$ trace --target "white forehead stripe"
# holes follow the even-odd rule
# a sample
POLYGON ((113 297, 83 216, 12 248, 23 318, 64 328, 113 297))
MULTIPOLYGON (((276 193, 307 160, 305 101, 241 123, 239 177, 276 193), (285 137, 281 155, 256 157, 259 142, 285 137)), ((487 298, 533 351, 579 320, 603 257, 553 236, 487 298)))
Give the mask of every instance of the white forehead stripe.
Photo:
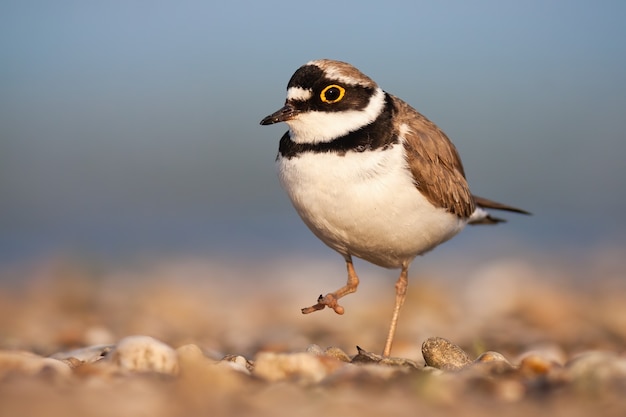
POLYGON ((332 80, 336 80, 343 83, 350 85, 358 85, 369 86, 361 79, 355 78, 344 74, 332 68, 324 68, 325 76, 332 80))
MULTIPOLYGON (((367 80, 359 77, 353 77, 344 73, 339 69, 331 65, 323 65, 322 61, 314 60, 309 62, 305 65, 313 65, 321 68, 324 72, 327 78, 341 82, 350 85, 359 85, 371 88, 372 84, 371 80, 367 80)), ((358 71, 354 70, 358 73, 358 71)))
POLYGON ((290 87, 287 91, 287 100, 304 101, 309 100, 312 96, 312 90, 299 87, 290 87))

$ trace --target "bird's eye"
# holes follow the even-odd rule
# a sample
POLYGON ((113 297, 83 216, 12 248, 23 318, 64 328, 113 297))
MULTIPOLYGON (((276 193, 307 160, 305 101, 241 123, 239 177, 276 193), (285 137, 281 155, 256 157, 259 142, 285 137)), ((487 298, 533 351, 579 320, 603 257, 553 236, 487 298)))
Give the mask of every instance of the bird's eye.
POLYGON ((338 85, 329 85, 323 89, 320 95, 321 100, 326 103, 332 104, 338 102, 343 98, 345 93, 345 89, 338 85))

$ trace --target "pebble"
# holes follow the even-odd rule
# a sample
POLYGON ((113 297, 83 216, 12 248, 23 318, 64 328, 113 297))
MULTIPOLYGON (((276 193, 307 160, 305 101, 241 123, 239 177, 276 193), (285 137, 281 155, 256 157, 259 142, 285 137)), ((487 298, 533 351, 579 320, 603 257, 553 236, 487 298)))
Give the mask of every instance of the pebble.
POLYGON ((412 360, 404 358, 388 357, 384 357, 381 355, 366 351, 357 345, 357 354, 352 359, 351 363, 356 364, 366 364, 370 363, 388 366, 405 367, 417 369, 419 368, 416 362, 412 360))
POLYGON ((587 391, 594 391, 617 385, 626 386, 626 358, 619 356, 613 352, 595 351, 581 353, 565 364, 563 371, 562 377, 575 386, 575 388, 587 391))
POLYGON ((265 380, 275 382, 275 381, 290 380, 306 384, 316 383, 319 382, 345 364, 336 359, 306 352, 290 353, 261 352, 256 357, 254 361, 254 369, 252 374, 265 380))
POLYGON ((350 363, 351 359, 348 354, 341 349, 336 347, 330 347, 323 349, 317 345, 313 344, 308 346, 306 352, 314 354, 314 355, 331 357, 343 362, 350 363))
POLYGON ((526 377, 541 376, 547 375, 556 368, 561 368, 560 364, 539 354, 533 353, 524 356, 521 360, 518 368, 520 373, 526 377))
POLYGON ((512 371, 516 368, 502 355, 498 352, 491 351, 487 351, 479 355, 477 359, 473 361, 473 365, 483 368, 484 372, 491 374, 501 374, 512 371))
POLYGON ((198 345, 188 344, 175 349, 160 341, 148 336, 130 336, 120 340, 116 345, 98 345, 57 353, 48 358, 24 351, 0 351, 0 381, 12 375, 41 376, 38 380, 47 383, 49 376, 61 376, 65 382, 73 374, 95 386, 104 387, 123 376, 133 372, 173 375, 181 382, 176 386, 194 401, 203 401, 207 388, 218 387, 226 392, 235 393, 258 386, 258 381, 293 383, 306 386, 315 385, 329 389, 352 387, 357 390, 368 384, 377 387, 398 384, 417 389, 422 398, 441 403, 452 402, 465 392, 477 398, 489 397, 508 403, 552 392, 556 389, 569 389, 578 394, 590 394, 594 397, 611 393, 621 396, 626 385, 626 357, 611 352, 597 351, 585 352, 567 360, 565 354, 552 350, 530 350, 516 357, 514 364, 499 352, 486 351, 472 361, 467 353, 457 345, 443 338, 433 337, 426 340, 421 347, 427 366, 422 366, 409 359, 384 357, 357 346, 357 353, 352 357, 337 347, 322 348, 317 345, 310 345, 305 352, 287 353, 261 352, 252 361, 241 355, 226 355, 220 360, 208 357, 198 345))
POLYGON ((458 346, 443 338, 439 337, 431 337, 422 343, 422 354, 427 365, 439 369, 447 371, 457 371, 462 369, 471 364, 472 362, 468 354, 458 346))
POLYGON ((521 363, 527 356, 539 357, 543 360, 557 365, 563 366, 567 361, 567 354, 558 346, 549 344, 547 345, 537 346, 530 349, 518 355, 514 362, 515 363, 521 363))
POLYGON ((384 359, 383 356, 367 351, 358 346, 357 347, 357 354, 353 357, 351 362, 355 364, 378 364, 384 359))
POLYGON ((227 355, 219 362, 226 364, 235 370, 246 374, 250 374, 254 368, 253 362, 248 361, 245 357, 238 355, 227 355))
POLYGON ((123 370, 134 372, 153 372, 171 375, 177 375, 179 368, 178 359, 176 351, 168 345, 149 336, 129 336, 120 340, 112 351, 106 358, 123 370))
POLYGON ((228 392, 241 389, 246 380, 251 380, 250 373, 245 366, 240 366, 242 357, 233 355, 220 361, 217 361, 206 356, 201 348, 194 344, 187 344, 176 349, 179 363, 179 372, 178 377, 180 381, 180 389, 187 396, 198 399, 204 399, 217 387, 228 392))
POLYGON ((180 347, 176 349, 177 356, 181 362, 186 360, 191 361, 205 360, 206 357, 200 347, 194 344, 187 344, 180 347))
POLYGON ((64 360, 75 359, 84 363, 93 363, 103 359, 115 348, 115 345, 97 345, 63 352, 55 353, 49 357, 60 360, 64 360))
POLYGON ((487 351, 478 356, 476 360, 473 362, 478 363, 482 363, 503 362, 509 364, 510 364, 506 358, 501 354, 497 352, 491 351, 487 351))
POLYGON ((0 380, 10 374, 36 375, 42 372, 52 372, 56 375, 67 376, 71 374, 71 369, 69 365, 58 359, 42 357, 33 353, 22 351, 0 351, 0 380))

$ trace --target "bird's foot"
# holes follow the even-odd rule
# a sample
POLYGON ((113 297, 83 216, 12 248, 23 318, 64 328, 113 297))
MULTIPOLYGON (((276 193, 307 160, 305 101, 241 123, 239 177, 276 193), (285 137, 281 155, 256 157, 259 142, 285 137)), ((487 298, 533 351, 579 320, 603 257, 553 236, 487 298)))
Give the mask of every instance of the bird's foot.
POLYGON ((320 295, 318 299, 316 304, 310 307, 306 307, 301 310, 303 314, 308 314, 320 310, 324 309, 326 307, 333 309, 336 313, 341 315, 344 314, 344 308, 337 303, 338 297, 334 293, 330 293, 325 296, 320 295))

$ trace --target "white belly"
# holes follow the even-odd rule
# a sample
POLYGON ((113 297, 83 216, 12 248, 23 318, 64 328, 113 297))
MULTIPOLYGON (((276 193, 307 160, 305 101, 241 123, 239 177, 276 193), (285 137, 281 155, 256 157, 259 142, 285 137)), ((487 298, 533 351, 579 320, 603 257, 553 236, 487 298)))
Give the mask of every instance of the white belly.
POLYGON ((465 226, 466 222, 440 208, 436 208, 421 195, 413 183, 402 152, 403 146, 398 144, 389 149, 363 152, 348 152, 343 156, 333 153, 306 153, 291 159, 279 157, 277 163, 280 181, 302 219, 318 238, 343 255, 352 255, 384 267, 396 268, 409 263, 414 257, 431 249, 454 236, 465 226))

